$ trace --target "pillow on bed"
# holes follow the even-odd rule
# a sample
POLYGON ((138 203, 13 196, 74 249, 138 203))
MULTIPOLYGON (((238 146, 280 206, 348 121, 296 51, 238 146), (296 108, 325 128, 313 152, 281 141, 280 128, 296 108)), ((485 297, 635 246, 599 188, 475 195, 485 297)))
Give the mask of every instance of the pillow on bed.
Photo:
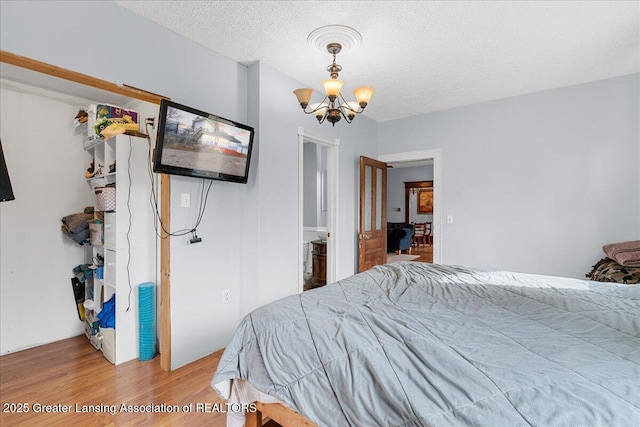
POLYGON ((609 258, 603 258, 595 264, 590 272, 586 274, 586 277, 591 280, 603 282, 612 282, 626 284, 636 284, 640 283, 640 267, 626 267, 621 265, 609 258))
POLYGON ((640 267, 640 239, 635 241, 631 241, 609 244, 602 247, 607 257, 615 261, 619 264, 628 267, 640 267))

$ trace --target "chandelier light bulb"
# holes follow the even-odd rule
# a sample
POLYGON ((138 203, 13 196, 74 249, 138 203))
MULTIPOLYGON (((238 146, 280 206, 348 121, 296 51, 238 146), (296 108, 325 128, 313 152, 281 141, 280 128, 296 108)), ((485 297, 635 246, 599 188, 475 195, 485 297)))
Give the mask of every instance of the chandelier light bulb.
POLYGON ((320 120, 326 115, 328 107, 328 103, 313 103, 309 105, 309 107, 315 115, 318 120, 320 120))
POLYGON ((311 99, 313 89, 309 88, 301 88, 293 91, 293 92, 296 96, 298 101, 302 107, 303 109, 307 106, 311 99))
POLYGON ((360 107, 358 102, 356 101, 348 101, 342 104, 341 103, 341 108, 343 112, 343 113, 347 115, 349 119, 353 119, 354 118, 356 114, 360 112, 360 107))
POLYGON ((364 109, 368 104, 374 92, 374 89, 368 86, 361 86, 354 89, 354 94, 360 106, 364 109))
POLYGON ((326 94, 329 98, 334 97, 334 98, 338 96, 344 84, 344 81, 337 79, 330 78, 322 81, 322 83, 325 89, 326 94))

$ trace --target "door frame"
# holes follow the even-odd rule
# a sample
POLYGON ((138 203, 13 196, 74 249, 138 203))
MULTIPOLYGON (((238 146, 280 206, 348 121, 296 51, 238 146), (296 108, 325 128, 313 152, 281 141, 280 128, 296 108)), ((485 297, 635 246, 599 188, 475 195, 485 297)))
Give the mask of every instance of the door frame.
POLYGON ((303 292, 304 276, 304 218, 303 211, 304 173, 303 167, 304 161, 304 143, 313 143, 327 146, 327 260, 326 283, 334 283, 337 279, 337 270, 339 257, 337 241, 338 233, 338 190, 339 186, 338 161, 338 155, 340 140, 326 138, 305 130, 303 127, 298 127, 298 134, 298 293, 303 292))
POLYGON ((416 161, 423 160, 433 160, 433 185, 434 199, 432 232, 433 234, 433 264, 441 264, 444 262, 442 258, 442 202, 443 198, 442 183, 442 149, 431 149, 416 151, 387 154, 378 156, 378 160, 386 163, 416 161))

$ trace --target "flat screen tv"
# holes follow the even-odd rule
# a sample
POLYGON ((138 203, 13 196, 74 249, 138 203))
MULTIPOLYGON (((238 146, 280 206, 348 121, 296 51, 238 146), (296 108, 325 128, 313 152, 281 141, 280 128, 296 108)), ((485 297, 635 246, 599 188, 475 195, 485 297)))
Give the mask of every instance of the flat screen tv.
POLYGON ((0 142, 0 202, 15 200, 14 194, 12 188, 8 172, 7 166, 5 162, 1 141, 0 142))
POLYGON ((242 183, 247 183, 254 133, 254 128, 206 112, 163 99, 160 105, 156 146, 153 170, 155 172, 242 183))

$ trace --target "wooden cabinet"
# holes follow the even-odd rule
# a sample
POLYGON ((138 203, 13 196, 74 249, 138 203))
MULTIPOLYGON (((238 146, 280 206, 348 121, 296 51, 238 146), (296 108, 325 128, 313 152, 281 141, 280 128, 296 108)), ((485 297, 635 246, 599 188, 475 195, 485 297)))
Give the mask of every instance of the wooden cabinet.
POLYGON ((311 242, 313 246, 312 255, 313 265, 312 286, 313 288, 323 286, 326 284, 326 265, 327 245, 325 240, 317 240, 311 242))

